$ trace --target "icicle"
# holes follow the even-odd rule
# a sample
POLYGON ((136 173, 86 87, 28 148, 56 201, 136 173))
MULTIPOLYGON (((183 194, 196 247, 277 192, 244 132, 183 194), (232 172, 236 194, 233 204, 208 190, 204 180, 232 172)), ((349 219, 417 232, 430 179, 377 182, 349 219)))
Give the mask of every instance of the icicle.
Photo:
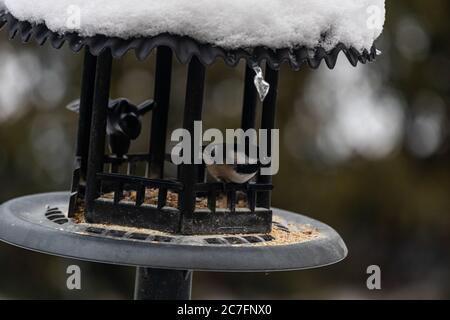
POLYGON ((261 67, 257 66, 253 66, 253 70, 254 70, 256 74, 254 78, 254 84, 258 92, 261 102, 263 102, 269 92, 270 88, 270 84, 265 81, 261 67))

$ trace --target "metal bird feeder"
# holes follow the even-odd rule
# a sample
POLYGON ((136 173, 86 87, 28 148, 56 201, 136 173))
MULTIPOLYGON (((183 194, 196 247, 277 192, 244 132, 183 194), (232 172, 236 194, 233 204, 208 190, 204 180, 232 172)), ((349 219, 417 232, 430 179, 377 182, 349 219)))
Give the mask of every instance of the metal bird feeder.
MULTIPOLYGON (((19 21, 9 13, 0 13, 0 28, 6 26, 10 38, 20 38, 24 43, 34 39, 40 46, 47 42, 59 49, 66 43, 73 52, 84 52, 84 63, 79 104, 79 117, 76 153, 71 192, 35 195, 13 200, 0 207, 0 239, 15 245, 49 254, 104 263, 137 266, 135 299, 190 299, 192 271, 264 272, 294 270, 323 266, 338 262, 346 256, 347 250, 341 238, 332 228, 310 218, 271 207, 272 178, 260 174, 253 182, 242 184, 209 182, 205 177, 205 165, 185 164, 179 166, 177 177, 168 177, 166 168, 170 163, 167 144, 173 55, 188 68, 187 83, 182 127, 193 133, 195 121, 202 120, 204 88, 206 68, 221 57, 229 67, 236 67, 242 59, 246 62, 241 127, 245 129, 260 127, 264 129, 275 129, 278 74, 281 64, 288 63, 295 71, 305 64, 316 69, 323 60, 331 69, 335 66, 338 54, 342 51, 353 65, 375 60, 376 50, 362 52, 340 45, 330 52, 317 47, 313 52, 307 48, 277 50, 261 47, 250 50, 225 50, 215 46, 200 43, 191 38, 165 34, 149 38, 120 39, 102 36, 82 37, 76 33, 57 34, 51 31, 45 25, 19 21), (126 100, 110 100, 113 58, 119 59, 130 50, 134 50, 138 59, 143 60, 156 50, 156 61, 154 101, 147 101, 142 108, 152 108, 152 116, 149 149, 141 154, 131 154, 127 152, 131 136, 125 138, 110 128, 115 120, 108 114, 117 108, 131 117, 139 118, 140 109, 126 100), (265 79, 272 87, 263 103, 261 119, 256 119, 258 94, 254 85, 254 65, 265 65, 265 79), (146 174, 140 176, 135 172, 138 164, 146 165, 146 174), (226 205, 220 209, 216 202, 222 194, 226 194, 226 205), (238 205, 238 193, 246 195, 245 207, 238 205), (113 153, 105 152, 107 142, 113 149, 120 150, 113 153), (205 199, 206 206, 198 208, 197 204, 199 198, 205 199)), ((137 128, 139 122, 132 122, 131 131, 137 128)))

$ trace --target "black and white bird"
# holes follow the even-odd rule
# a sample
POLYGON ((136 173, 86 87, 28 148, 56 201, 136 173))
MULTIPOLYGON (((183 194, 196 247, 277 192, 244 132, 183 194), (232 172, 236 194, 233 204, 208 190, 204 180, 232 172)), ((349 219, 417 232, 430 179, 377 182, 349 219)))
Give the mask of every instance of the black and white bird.
POLYGON ((211 151, 204 154, 204 157, 208 157, 208 153, 212 156, 208 159, 203 159, 208 161, 206 167, 209 174, 216 180, 225 183, 246 184, 255 177, 260 169, 261 165, 257 157, 258 153, 258 149, 255 145, 256 157, 251 157, 248 149, 243 152, 239 149, 237 144, 225 144, 214 144, 209 147, 211 151), (217 154, 223 154, 223 160, 220 164, 213 161, 217 154), (227 160, 233 160, 230 164, 227 160))
MULTIPOLYGON (((117 98, 109 101, 107 116, 107 133, 110 150, 116 156, 120 158, 127 154, 132 140, 136 140, 140 135, 142 128, 141 117, 154 109, 155 103, 153 100, 148 100, 137 106, 133 104, 126 98, 117 98)), ((76 100, 68 105, 66 109, 79 113, 80 101, 76 100)))

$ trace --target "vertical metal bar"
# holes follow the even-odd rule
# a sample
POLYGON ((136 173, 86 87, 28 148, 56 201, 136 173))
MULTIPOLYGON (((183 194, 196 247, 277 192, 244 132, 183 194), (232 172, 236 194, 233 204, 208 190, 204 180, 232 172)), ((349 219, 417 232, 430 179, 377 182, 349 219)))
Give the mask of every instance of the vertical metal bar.
POLYGON ((158 191, 158 201, 157 205, 158 209, 160 209, 166 206, 167 200, 167 198, 168 190, 164 188, 160 188, 158 191))
POLYGON ((134 298, 136 300, 190 300, 191 298, 192 277, 193 273, 192 271, 181 271, 173 270, 153 269, 141 267, 137 267, 136 276, 134 298))
POLYGON ((216 211, 217 192, 218 191, 214 188, 212 188, 208 194, 208 207, 212 213, 215 213, 216 211))
POLYGON ((89 150, 87 173, 86 193, 85 197, 86 203, 86 217, 88 221, 92 221, 92 209, 93 201, 99 196, 99 185, 96 174, 103 171, 107 120, 107 111, 109 100, 111 78, 112 58, 110 51, 106 50, 98 57, 96 73, 94 100, 92 113, 91 130, 91 138, 89 150))
POLYGON ((150 155, 149 162, 147 169, 147 176, 153 178, 163 178, 164 172, 164 166, 166 147, 166 143, 168 116, 170 101, 170 95, 172 72, 172 56, 173 54, 170 48, 166 47, 158 47, 157 52, 155 78, 155 100, 156 104, 152 114, 151 134, 149 151, 150 155))
POLYGON ((119 167, 120 169, 119 160, 117 159, 112 159, 112 161, 110 165, 110 173, 115 173, 115 174, 119 173, 119 167))
MULTIPOLYGON (((81 188, 80 187, 79 183, 81 178, 80 177, 80 169, 79 167, 75 167, 73 172, 72 179, 72 184, 70 196, 69 200, 68 217, 71 218, 75 217, 76 209, 77 211, 78 202, 80 194, 79 193, 81 188)), ((75 165, 78 166, 78 164, 75 165)))
POLYGON ((87 161, 89 149, 90 129, 92 107, 93 101, 95 77, 97 58, 90 53, 88 48, 86 48, 84 57, 80 99, 78 126, 75 160, 75 165, 72 180, 71 194, 69 206, 69 218, 74 216, 78 199, 84 196, 87 167, 87 161), (83 188, 80 187, 81 184, 83 188))
POLYGON ((121 183, 116 183, 114 190, 114 204, 118 204, 123 198, 123 184, 121 183))
POLYGON ((251 190, 247 192, 248 202, 248 206, 251 211, 254 212, 256 208, 256 192, 253 190, 251 190))
POLYGON ((80 101, 79 116, 76 156, 81 159, 81 179, 86 179, 87 166, 89 149, 90 131, 92 108, 94 96, 95 79, 96 71, 97 58, 90 53, 87 47, 85 51, 82 80, 80 101))
POLYGON ((254 83, 254 77, 255 73, 251 67, 246 64, 245 77, 244 89, 243 108, 241 126, 242 130, 247 130, 251 128, 255 128, 256 120, 257 92, 254 83))
MULTIPOLYGON (((185 104, 183 127, 189 131, 194 138, 194 122, 202 119, 203 100, 204 96, 205 66, 194 56, 189 64, 188 71, 185 104)), ((191 161, 192 164, 185 164, 181 165, 180 174, 180 178, 185 188, 180 192, 181 200, 180 198, 182 216, 181 231, 184 234, 192 234, 193 216, 195 208, 195 185, 198 179, 198 165, 193 164, 194 157, 193 153, 195 140, 192 138, 191 145, 192 156, 191 161)))
MULTIPOLYGON (((265 129, 270 130, 275 128, 276 106, 277 99, 278 87, 279 74, 277 70, 272 70, 268 64, 266 66, 266 74, 265 79, 270 85, 270 90, 265 100, 264 99, 263 107, 261 123, 261 129, 265 129)), ((258 194, 257 203, 258 207, 270 208, 271 204, 271 191, 263 191, 258 194)), ((272 184, 272 176, 268 175, 259 175, 257 181, 259 183, 268 184, 272 184)), ((268 150, 268 154, 271 155, 271 146, 270 135, 269 133, 268 150)))
POLYGON ((136 191, 136 206, 139 207, 143 204, 145 200, 145 196, 146 190, 145 186, 141 185, 139 185, 136 191))
POLYGON ((131 159, 127 164, 127 174, 128 176, 132 175, 136 175, 136 171, 137 165, 135 160, 133 159, 131 159))
POLYGON ((229 210, 233 213, 237 210, 236 209, 237 196, 235 188, 233 187, 228 193, 227 195, 228 205, 229 210))
POLYGON ((206 178, 206 165, 204 164, 202 164, 198 166, 198 182, 205 182, 206 178))

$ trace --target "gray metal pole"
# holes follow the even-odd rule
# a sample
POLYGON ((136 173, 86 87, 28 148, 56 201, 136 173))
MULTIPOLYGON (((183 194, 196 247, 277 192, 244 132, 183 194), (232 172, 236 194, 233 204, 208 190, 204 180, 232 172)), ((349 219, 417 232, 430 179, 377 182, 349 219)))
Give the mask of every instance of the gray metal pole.
POLYGON ((190 300, 191 298, 192 277, 193 271, 175 270, 153 269, 142 267, 138 267, 136 271, 136 276, 134 298, 136 300, 190 300))

